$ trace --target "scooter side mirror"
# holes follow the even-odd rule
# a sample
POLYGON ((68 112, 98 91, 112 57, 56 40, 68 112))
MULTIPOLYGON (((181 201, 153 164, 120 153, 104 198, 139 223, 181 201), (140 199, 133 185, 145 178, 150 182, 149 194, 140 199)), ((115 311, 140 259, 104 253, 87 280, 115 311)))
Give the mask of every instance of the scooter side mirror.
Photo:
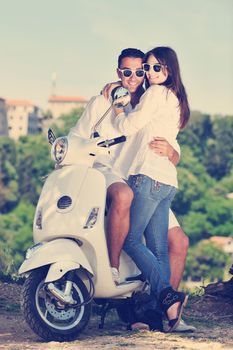
POLYGON ((96 123, 93 127, 92 130, 91 138, 94 138, 99 137, 99 133, 96 130, 97 128, 102 122, 108 114, 112 109, 112 106, 116 106, 116 107, 120 108, 125 106, 130 102, 131 98, 130 92, 125 88, 121 87, 117 86, 119 87, 114 88, 111 93, 112 100, 112 104, 111 105, 108 109, 103 115, 96 123))
POLYGON ((52 129, 49 128, 48 131, 47 137, 48 141, 51 145, 55 142, 56 138, 55 134, 53 133, 52 129))
POLYGON ((131 96, 129 91, 125 88, 123 87, 117 87, 112 90, 111 94, 113 102, 112 104, 118 108, 126 106, 130 101, 131 100, 131 96))

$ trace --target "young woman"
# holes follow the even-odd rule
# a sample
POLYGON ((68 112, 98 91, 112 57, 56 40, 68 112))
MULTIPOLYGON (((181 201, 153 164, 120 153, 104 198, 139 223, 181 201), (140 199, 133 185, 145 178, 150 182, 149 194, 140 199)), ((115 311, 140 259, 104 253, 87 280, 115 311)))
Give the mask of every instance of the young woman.
POLYGON ((152 294, 160 303, 169 320, 169 332, 178 327, 183 307, 188 299, 185 295, 172 289, 169 281, 170 277, 170 271, 167 236, 168 228, 168 212, 177 187, 177 178, 176 169, 168 157, 158 156, 148 147, 148 143, 155 135, 159 138, 165 138, 171 145, 175 143, 178 132, 185 126, 189 118, 189 107, 186 93, 181 78, 178 60, 175 51, 168 47, 157 47, 146 54, 143 66, 146 73, 146 84, 147 90, 141 98, 139 103, 134 110, 126 116, 122 109, 115 108, 116 118, 113 125, 121 133, 125 135, 136 135, 128 141, 124 151, 115 164, 116 171, 121 168, 128 179, 128 183, 134 193, 134 199, 131 207, 130 218, 130 229, 123 248, 134 261, 145 277, 150 282, 152 294), (146 247, 142 242, 143 232, 146 239, 146 247))

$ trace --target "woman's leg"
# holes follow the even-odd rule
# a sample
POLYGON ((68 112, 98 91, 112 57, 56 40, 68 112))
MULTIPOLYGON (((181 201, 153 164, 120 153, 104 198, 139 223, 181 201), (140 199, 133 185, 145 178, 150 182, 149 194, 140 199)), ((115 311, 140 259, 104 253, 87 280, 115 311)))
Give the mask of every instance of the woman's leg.
POLYGON ((170 330, 172 330, 178 325, 181 315, 183 306, 186 302, 186 298, 184 294, 173 290, 170 286, 169 281, 164 280, 157 257, 142 243, 142 234, 145 230, 147 225, 150 221, 157 207, 161 201, 171 194, 171 186, 160 186, 160 191, 155 196, 154 191, 155 187, 157 192, 159 186, 155 185, 153 180, 145 176, 135 176, 136 182, 134 179, 133 183, 129 183, 134 192, 134 199, 131 207, 130 226, 130 230, 125 242, 124 248, 129 255, 130 255, 144 275, 149 281, 151 285, 152 292, 155 296, 155 299, 159 299, 163 310, 165 311, 168 317, 169 321, 170 330))
POLYGON ((144 234, 146 242, 146 245, 157 258, 163 277, 168 284, 170 280, 170 266, 168 252, 168 217, 170 202, 168 199, 165 199, 160 202, 155 211, 150 221, 145 230, 144 234))
MULTIPOLYGON (((157 187, 155 187, 155 181, 144 175, 132 176, 129 183, 134 192, 134 199, 132 203, 130 215, 130 229, 124 245, 124 249, 131 257, 143 274, 149 281, 152 287, 153 292, 157 295, 161 290, 169 286, 170 287, 169 278, 164 279, 164 276, 161 270, 159 262, 157 258, 142 242, 143 233, 161 201, 166 195, 166 193, 170 191, 169 186, 162 187, 159 191, 157 187), (158 193, 156 196, 155 189, 158 193)), ((168 221, 168 218, 164 220, 168 221)), ((167 215, 168 217, 168 210, 167 215)))
MULTIPOLYGON (((159 203, 150 221, 146 228, 144 233, 146 241, 147 246, 157 258, 161 268, 162 274, 167 282, 170 281, 170 264, 168 252, 168 225, 169 209, 171 205, 171 202, 174 197, 176 191, 174 187, 170 187, 169 193, 167 193, 166 197, 159 203)), ((163 187, 164 185, 159 184, 163 187)))

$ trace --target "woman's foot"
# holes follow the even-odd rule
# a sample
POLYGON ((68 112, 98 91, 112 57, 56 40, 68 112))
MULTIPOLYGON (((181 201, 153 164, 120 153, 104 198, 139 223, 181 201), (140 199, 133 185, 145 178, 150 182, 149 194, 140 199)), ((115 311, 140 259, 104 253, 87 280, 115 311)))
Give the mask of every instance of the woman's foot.
POLYGON ((169 309, 168 308, 166 314, 168 321, 169 319, 169 321, 177 318, 178 316, 181 304, 181 302, 176 302, 175 304, 171 305, 169 309))
POLYGON ((166 313, 168 320, 168 328, 167 332, 171 332, 175 330, 178 326, 180 321, 183 309, 187 302, 188 298, 184 293, 175 291, 170 287, 169 287, 162 290, 159 297, 163 311, 166 313))

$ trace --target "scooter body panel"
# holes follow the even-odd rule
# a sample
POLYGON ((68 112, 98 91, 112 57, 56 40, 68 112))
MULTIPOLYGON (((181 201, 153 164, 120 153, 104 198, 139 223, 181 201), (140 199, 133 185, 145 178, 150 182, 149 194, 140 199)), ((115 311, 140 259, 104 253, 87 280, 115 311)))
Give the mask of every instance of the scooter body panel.
MULTIPOLYGON (((52 264, 63 261, 71 262, 78 269, 80 265, 92 274, 94 273, 85 255, 82 250, 75 241, 73 241, 70 239, 57 239, 49 242, 46 242, 34 252, 32 254, 29 258, 24 261, 19 270, 19 274, 26 273, 34 269, 44 266, 52 264)), ((67 272, 64 267, 64 272, 61 277, 67 272)), ((56 279, 54 275, 54 281, 56 279)))
POLYGON ((106 193, 105 184, 105 179, 102 173, 92 168, 86 166, 72 165, 53 171, 45 182, 37 207, 34 222, 34 239, 36 243, 46 240, 50 240, 62 237, 76 238, 80 236, 84 238, 88 235, 88 231, 84 227, 92 208, 96 207, 100 208, 97 221, 95 227, 103 230, 104 224, 104 214, 106 193), (41 215, 42 229, 38 228, 38 216, 41 215))

